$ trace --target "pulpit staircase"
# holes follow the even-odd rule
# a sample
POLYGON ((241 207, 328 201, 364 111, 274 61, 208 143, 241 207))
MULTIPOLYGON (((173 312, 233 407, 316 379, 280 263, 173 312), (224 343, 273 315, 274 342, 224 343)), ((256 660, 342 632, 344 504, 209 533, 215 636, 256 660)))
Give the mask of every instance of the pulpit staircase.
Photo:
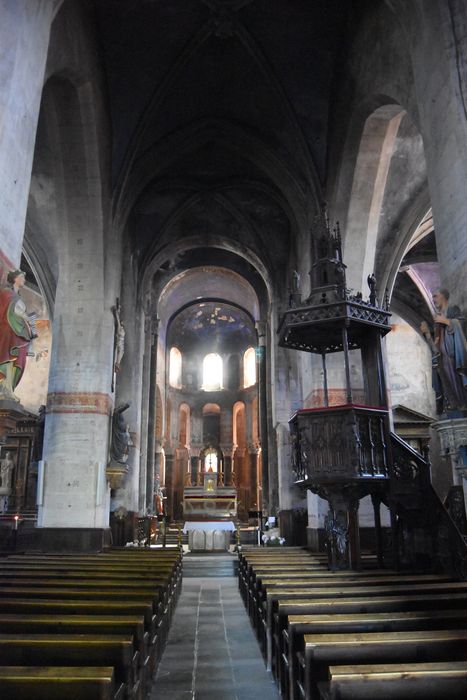
POLYGON ((391 432, 392 465, 390 469, 387 493, 387 504, 390 508, 392 516, 393 548, 396 566, 448 572, 467 580, 467 538, 459 529, 437 494, 431 483, 428 455, 422 456, 397 435, 391 432))

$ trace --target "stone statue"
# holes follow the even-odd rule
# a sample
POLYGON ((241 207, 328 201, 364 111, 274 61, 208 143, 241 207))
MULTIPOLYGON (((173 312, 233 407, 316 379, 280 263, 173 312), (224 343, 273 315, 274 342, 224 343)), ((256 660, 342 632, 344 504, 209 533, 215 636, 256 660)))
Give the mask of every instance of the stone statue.
POLYGON ((433 301, 437 312, 434 318, 434 326, 431 330, 426 322, 422 322, 420 329, 431 348, 433 369, 433 387, 436 394, 437 410, 438 414, 453 410, 467 410, 467 343, 463 327, 463 319, 459 306, 449 305, 449 291, 445 289, 439 289, 433 295, 433 301))
POLYGON ((123 414, 130 406, 130 403, 123 403, 114 410, 112 421, 112 433, 110 453, 111 460, 125 465, 128 459, 129 449, 131 443, 131 438, 128 425, 126 423, 123 414))
POLYGON ((165 499, 163 491, 159 483, 157 481, 155 485, 154 498, 154 511, 156 515, 163 515, 165 510, 164 505, 164 501, 165 499))
POLYGON ((299 293, 300 291, 300 283, 301 277, 300 273, 296 270, 293 270, 293 292, 295 293, 299 293))
POLYGON ((115 372, 119 372, 121 367, 121 361, 124 355, 125 343, 125 330, 123 322, 121 321, 119 300, 117 299, 117 304, 111 308, 114 315, 116 328, 115 335, 115 355, 114 368, 115 372))
POLYGON ((370 305, 375 306, 376 306, 376 279, 374 274, 373 273, 370 275, 368 275, 367 282, 370 292, 369 297, 369 301, 370 305))
POLYGON ((8 451, 5 455, 5 458, 1 460, 0 474, 1 478, 1 488, 11 488, 11 476, 14 469, 15 465, 12 452, 8 451))
POLYGON ((7 278, 8 286, 0 290, 0 398, 19 401, 13 392, 20 381, 25 369, 26 360, 31 342, 37 335, 35 327, 35 315, 27 316, 25 303, 19 295, 19 290, 25 285, 25 273, 18 269, 8 273, 7 278))

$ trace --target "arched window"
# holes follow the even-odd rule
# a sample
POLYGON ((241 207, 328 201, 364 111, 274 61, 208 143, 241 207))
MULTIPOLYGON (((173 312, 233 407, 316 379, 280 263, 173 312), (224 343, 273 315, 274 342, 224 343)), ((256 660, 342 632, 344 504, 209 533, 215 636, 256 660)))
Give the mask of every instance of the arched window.
POLYGON ((182 356, 180 351, 177 347, 172 347, 170 351, 169 362, 169 382, 170 386, 180 389, 182 385, 181 383, 182 375, 182 356))
POLYGON ((245 351, 243 358, 243 384, 244 388, 252 386, 256 383, 256 361, 255 350, 252 346, 245 351))
POLYGON ((215 353, 210 353, 204 357, 203 364, 203 376, 202 389, 206 391, 217 391, 222 389, 223 381, 223 365, 221 356, 215 353))
POLYGON ((218 473, 218 454, 216 449, 210 448, 205 452, 204 461, 204 467, 205 467, 204 471, 208 473, 211 472, 218 473))

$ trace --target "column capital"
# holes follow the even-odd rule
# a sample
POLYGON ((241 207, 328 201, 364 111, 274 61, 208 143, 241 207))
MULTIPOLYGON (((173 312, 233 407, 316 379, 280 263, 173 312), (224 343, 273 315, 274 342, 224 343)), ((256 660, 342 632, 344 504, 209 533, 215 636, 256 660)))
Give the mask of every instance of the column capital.
POLYGON ((467 417, 461 417, 442 420, 432 423, 431 427, 436 430, 439 436, 441 445, 441 450, 444 455, 456 456, 461 446, 467 444, 467 417))
POLYGON ((202 443, 198 442, 191 442, 188 446, 188 448, 189 452, 192 457, 199 457, 202 450, 204 446, 202 443))
POLYGON ((237 446, 236 444, 230 442, 228 443, 220 443, 220 448, 224 456, 230 457, 232 458, 237 446))
POLYGON ((249 443, 247 447, 249 453, 258 455, 261 451, 261 445, 258 443, 249 443))

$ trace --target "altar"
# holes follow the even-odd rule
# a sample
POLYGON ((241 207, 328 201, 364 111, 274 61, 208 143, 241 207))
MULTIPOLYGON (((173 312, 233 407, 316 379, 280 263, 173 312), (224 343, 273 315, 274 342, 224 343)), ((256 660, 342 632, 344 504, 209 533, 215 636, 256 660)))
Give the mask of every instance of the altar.
POLYGON ((235 529, 234 520, 237 514, 237 493, 235 487, 223 485, 223 480, 214 472, 203 473, 203 484, 195 486, 189 485, 185 487, 183 497, 183 506, 185 522, 183 531, 188 534, 190 551, 225 551, 229 549, 231 534, 235 529))
POLYGON ((235 531, 235 524, 231 521, 189 521, 184 524, 183 532, 188 533, 189 551, 228 551, 230 543, 231 532, 235 531))

